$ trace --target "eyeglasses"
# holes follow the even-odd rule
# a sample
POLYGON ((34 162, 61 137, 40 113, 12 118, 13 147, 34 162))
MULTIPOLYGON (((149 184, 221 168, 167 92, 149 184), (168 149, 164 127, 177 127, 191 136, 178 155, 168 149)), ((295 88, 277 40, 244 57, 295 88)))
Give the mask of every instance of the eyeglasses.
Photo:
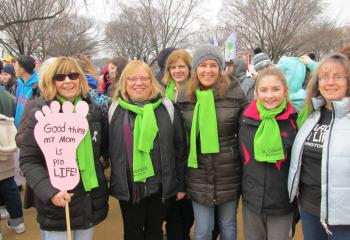
POLYGON ((136 82, 138 79, 142 82, 145 82, 150 80, 150 77, 147 77, 141 76, 139 77, 127 77, 127 80, 132 83, 136 82))
POLYGON ((77 80, 79 78, 80 74, 76 72, 72 72, 74 73, 62 74, 55 74, 52 79, 54 80, 52 81, 57 81, 59 82, 64 81, 67 76, 70 80, 77 80))
POLYGON ((327 75, 323 75, 319 77, 319 81, 322 82, 327 82, 331 79, 335 80, 336 82, 340 82, 341 80, 349 78, 346 76, 341 76, 337 75, 331 76, 327 75))

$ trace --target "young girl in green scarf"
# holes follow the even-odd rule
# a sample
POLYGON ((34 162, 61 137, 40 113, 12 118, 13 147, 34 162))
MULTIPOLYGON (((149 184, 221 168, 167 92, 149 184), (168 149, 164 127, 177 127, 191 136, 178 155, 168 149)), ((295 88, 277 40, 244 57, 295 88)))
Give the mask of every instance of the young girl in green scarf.
POLYGON ((291 148, 297 131, 296 122, 296 115, 288 97, 288 89, 285 78, 282 72, 276 68, 269 68, 259 73, 256 83, 256 100, 251 103, 244 111, 241 121, 239 134, 240 146, 240 151, 243 161, 243 173, 242 184, 243 206, 244 235, 246 240, 257 239, 277 239, 286 240, 291 239, 293 212, 295 205, 289 201, 287 186, 287 182, 290 160, 291 148))

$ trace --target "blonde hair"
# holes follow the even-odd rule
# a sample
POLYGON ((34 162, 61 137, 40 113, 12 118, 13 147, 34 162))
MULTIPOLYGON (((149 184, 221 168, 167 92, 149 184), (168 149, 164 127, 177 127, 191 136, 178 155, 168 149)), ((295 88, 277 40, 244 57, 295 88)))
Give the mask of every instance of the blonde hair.
MULTIPOLYGON (((222 73, 223 72, 219 70, 219 75, 217 80, 212 87, 212 88, 214 92, 215 96, 223 97, 226 93, 230 85, 230 81, 227 75, 222 73)), ((198 78, 197 72, 195 68, 192 72, 192 76, 189 82, 188 87, 188 96, 190 101, 194 102, 195 100, 195 92, 197 89, 202 87, 202 86, 198 78)))
POLYGON ((275 67, 270 67, 262 70, 261 71, 257 76, 255 90, 257 95, 259 85, 262 79, 267 76, 275 76, 282 84, 285 89, 285 97, 288 103, 289 99, 288 86, 287 81, 285 76, 281 70, 275 67))
POLYGON ((55 83, 53 79, 55 74, 66 74, 70 73, 75 72, 79 73, 79 77, 78 81, 80 92, 79 94, 83 97, 87 96, 89 89, 87 81, 86 81, 84 73, 75 59, 71 57, 58 57, 53 63, 49 64, 43 73, 40 77, 39 86, 41 93, 45 100, 50 101, 54 99, 58 93, 55 83))
POLYGON ((121 97, 125 100, 129 101, 129 96, 127 92, 127 77, 137 68, 143 68, 148 74, 150 78, 151 84, 151 94, 150 99, 154 98, 159 95, 163 95, 163 90, 162 88, 156 79, 152 71, 149 66, 145 63, 139 60, 133 60, 128 63, 121 74, 119 81, 118 81, 116 90, 114 96, 113 95, 113 100, 117 100, 120 96, 121 97))
POLYGON ((165 84, 163 85, 167 85, 170 80, 172 80, 171 72, 170 72, 172 64, 178 60, 178 59, 182 59, 185 63, 187 66, 189 70, 189 75, 188 79, 192 78, 191 77, 191 69, 192 59, 190 55, 187 51, 182 49, 180 49, 173 51, 168 57, 166 63, 166 65, 164 75, 162 81, 165 84))
POLYGON ((313 108, 312 103, 312 98, 317 97, 322 97, 322 96, 319 90, 319 79, 320 69, 322 68, 324 64, 332 62, 333 63, 337 63, 344 67, 345 71, 347 72, 348 88, 347 92, 346 93, 348 97, 349 95, 350 79, 349 80, 350 72, 350 66, 349 59, 344 55, 340 53, 332 53, 322 58, 321 62, 319 63, 312 76, 308 84, 307 89, 307 95, 305 101, 305 106, 307 106, 311 112, 313 108))

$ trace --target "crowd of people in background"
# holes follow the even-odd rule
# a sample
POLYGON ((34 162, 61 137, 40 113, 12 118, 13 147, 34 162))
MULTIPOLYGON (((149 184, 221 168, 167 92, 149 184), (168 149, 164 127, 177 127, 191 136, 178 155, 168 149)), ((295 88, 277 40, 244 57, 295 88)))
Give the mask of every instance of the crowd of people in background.
POLYGON ((243 213, 243 231, 245 240, 288 240, 293 238, 296 225, 300 219, 305 240, 344 240, 350 237, 350 159, 347 140, 350 133, 350 45, 338 51, 324 55, 318 61, 314 53, 298 56, 283 56, 275 64, 262 49, 255 49, 252 60, 254 71, 249 71, 247 60, 239 56, 226 62, 221 49, 212 45, 197 46, 191 54, 186 49, 166 48, 158 56, 159 71, 155 72, 148 63, 119 56, 111 58, 100 74, 88 55, 49 58, 40 64, 31 56, 6 57, 0 64, 0 220, 7 220, 7 227, 19 234, 26 231, 22 208, 35 207, 42 240, 66 240, 65 204, 69 201, 73 240, 92 240, 95 226, 107 218, 109 208, 108 201, 110 195, 119 201, 126 240, 162 240, 165 235, 168 240, 190 240, 193 226, 193 240, 221 239, 226 240, 237 240, 237 208, 242 203, 243 213), (90 108, 86 118, 89 125, 89 132, 78 146, 77 161, 80 172, 80 183, 71 191, 60 191, 51 184, 44 155, 34 137, 34 130, 37 120, 34 113, 55 100, 62 104, 67 101, 76 106, 79 101, 86 101, 90 108), (24 191, 23 207, 20 193, 24 191), (111 168, 106 177, 106 168, 111 168))

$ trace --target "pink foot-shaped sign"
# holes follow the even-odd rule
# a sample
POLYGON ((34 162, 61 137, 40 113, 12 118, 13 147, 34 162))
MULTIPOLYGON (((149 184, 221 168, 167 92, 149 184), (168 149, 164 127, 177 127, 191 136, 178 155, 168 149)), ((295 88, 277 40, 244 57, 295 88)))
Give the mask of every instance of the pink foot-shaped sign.
POLYGON ((44 106, 41 111, 36 111, 35 116, 38 121, 34 129, 35 138, 45 157, 51 183, 54 187, 62 191, 72 190, 79 182, 80 178, 79 171, 76 160, 76 151, 79 144, 88 132, 88 123, 86 118, 89 108, 87 103, 83 101, 79 101, 74 112, 72 102, 65 102, 62 107, 63 112, 59 112, 60 108, 59 102, 53 101, 50 105, 50 107, 44 106))

